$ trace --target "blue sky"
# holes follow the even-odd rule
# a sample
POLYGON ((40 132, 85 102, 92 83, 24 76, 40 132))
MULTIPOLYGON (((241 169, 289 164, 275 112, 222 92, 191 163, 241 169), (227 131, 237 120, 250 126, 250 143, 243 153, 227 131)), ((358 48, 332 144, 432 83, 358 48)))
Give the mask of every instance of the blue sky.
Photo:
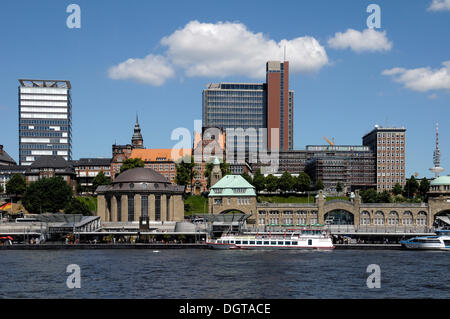
POLYGON ((442 64, 450 59, 450 0, 405 1, 279 1, 275 3, 267 1, 54 1, 1 1, 0 6, 0 114, 1 124, 0 142, 14 159, 18 161, 18 104, 17 90, 19 78, 66 79, 71 81, 73 109, 73 158, 88 157, 110 157, 112 143, 125 144, 131 141, 136 112, 139 116, 145 147, 150 148, 172 148, 177 142, 169 138, 176 127, 185 127, 192 131, 195 120, 202 117, 201 96, 207 83, 225 81, 263 82, 264 63, 248 58, 257 49, 259 59, 282 59, 283 53, 280 44, 283 39, 288 41, 287 60, 291 61, 290 88, 295 91, 294 130, 295 149, 304 149, 305 145, 326 143, 322 137, 335 138, 336 144, 361 144, 361 139, 375 124, 407 127, 406 172, 408 176, 416 172, 423 176, 432 176, 428 170, 432 165, 436 120, 440 127, 441 166, 450 170, 450 63, 442 64), (367 6, 375 2, 381 9, 381 26, 366 34, 367 6), (81 29, 68 29, 66 7, 73 2, 81 7, 81 29), (202 37, 212 36, 212 46, 208 47, 202 37), (222 69, 214 70, 210 65, 221 65, 222 69))

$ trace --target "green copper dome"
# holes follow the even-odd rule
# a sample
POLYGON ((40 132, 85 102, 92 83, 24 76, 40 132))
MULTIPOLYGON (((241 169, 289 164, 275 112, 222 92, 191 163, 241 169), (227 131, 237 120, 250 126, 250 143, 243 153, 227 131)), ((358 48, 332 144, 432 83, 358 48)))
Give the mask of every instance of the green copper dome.
POLYGON ((446 175, 448 176, 441 176, 433 180, 430 184, 430 186, 450 185, 450 176, 446 175))

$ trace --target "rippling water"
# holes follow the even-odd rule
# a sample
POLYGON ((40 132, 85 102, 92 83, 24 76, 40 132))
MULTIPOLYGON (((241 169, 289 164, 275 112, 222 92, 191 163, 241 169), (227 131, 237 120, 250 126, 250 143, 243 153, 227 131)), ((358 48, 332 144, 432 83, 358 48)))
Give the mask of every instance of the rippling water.
POLYGON ((450 298, 450 252, 432 251, 403 251, 337 250, 329 252, 311 251, 235 251, 189 250, 131 250, 60 250, 38 251, 0 251, 0 298, 7 298, 276 298, 450 298), (381 288, 369 289, 366 284, 367 276, 366 269, 369 264, 378 264, 381 269, 381 288), (81 270, 81 288, 69 289, 66 285, 67 278, 70 274, 65 271, 68 264, 78 264, 81 270))

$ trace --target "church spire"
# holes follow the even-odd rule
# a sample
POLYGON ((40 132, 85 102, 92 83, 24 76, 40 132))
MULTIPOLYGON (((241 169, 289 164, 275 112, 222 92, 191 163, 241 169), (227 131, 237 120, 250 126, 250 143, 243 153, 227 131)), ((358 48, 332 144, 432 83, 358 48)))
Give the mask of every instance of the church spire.
POLYGON ((141 149, 144 148, 143 143, 143 138, 141 132, 141 131, 138 120, 138 115, 136 112, 136 123, 134 129, 134 133, 132 137, 132 147, 141 149))

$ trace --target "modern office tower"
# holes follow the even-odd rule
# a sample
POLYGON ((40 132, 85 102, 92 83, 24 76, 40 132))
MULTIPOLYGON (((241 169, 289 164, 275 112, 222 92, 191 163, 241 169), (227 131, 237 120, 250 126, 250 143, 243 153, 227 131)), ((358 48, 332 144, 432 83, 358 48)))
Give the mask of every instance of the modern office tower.
POLYGON ((51 80, 19 79, 19 146, 19 161, 20 165, 30 165, 42 155, 60 155, 66 160, 71 160, 72 154, 71 147, 72 143, 71 124, 72 113, 71 96, 71 86, 70 81, 64 80, 51 80))
POLYGON ((271 130, 273 128, 279 128, 279 144, 278 149, 284 151, 293 149, 293 91, 289 91, 289 62, 269 61, 266 65, 267 100, 267 117, 268 139, 268 149, 273 150, 277 149, 272 141, 271 130))
POLYGON ((405 177, 405 167, 406 163, 405 154, 405 142, 406 128, 393 128, 395 127, 387 128, 375 125, 374 129, 362 137, 363 145, 369 146, 370 149, 376 154, 377 180, 377 191, 391 190, 397 182, 398 183, 403 186, 406 182, 405 177))
POLYGON ((243 129, 245 134, 244 140, 234 139, 234 150, 240 152, 248 152, 252 145, 257 145, 258 141, 258 129, 267 127, 266 114, 266 92, 264 83, 221 83, 217 84, 209 84, 203 92, 203 127, 215 127, 221 129, 227 135, 226 129, 243 129))
POLYGON ((203 127, 220 127, 225 133, 227 128, 242 129, 246 131, 246 144, 235 142, 235 149, 248 151, 253 145, 257 145, 259 128, 267 129, 265 135, 260 137, 264 144, 264 149, 285 151, 293 149, 293 114, 294 92, 289 90, 289 62, 268 61, 266 65, 266 83, 219 83, 209 84, 203 92, 203 127), (279 129, 279 144, 277 149, 270 136, 272 128, 279 129))

